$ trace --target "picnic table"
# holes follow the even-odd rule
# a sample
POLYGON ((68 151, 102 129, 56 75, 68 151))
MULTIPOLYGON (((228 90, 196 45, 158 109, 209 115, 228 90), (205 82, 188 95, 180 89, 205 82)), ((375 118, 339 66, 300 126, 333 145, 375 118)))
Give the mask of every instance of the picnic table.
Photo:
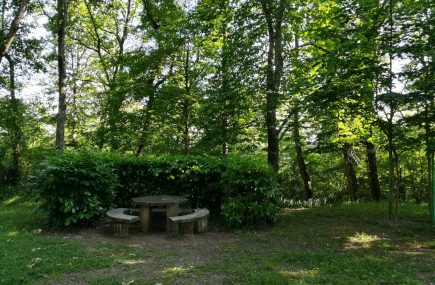
POLYGON ((169 218, 173 217, 178 215, 179 205, 188 201, 188 199, 184 197, 179 196, 165 195, 157 195, 153 196, 144 196, 132 198, 135 205, 140 207, 140 216, 141 232, 149 232, 151 228, 152 218, 152 208, 158 207, 160 208, 164 208, 166 213, 166 230, 169 231, 170 229, 170 222, 169 218))

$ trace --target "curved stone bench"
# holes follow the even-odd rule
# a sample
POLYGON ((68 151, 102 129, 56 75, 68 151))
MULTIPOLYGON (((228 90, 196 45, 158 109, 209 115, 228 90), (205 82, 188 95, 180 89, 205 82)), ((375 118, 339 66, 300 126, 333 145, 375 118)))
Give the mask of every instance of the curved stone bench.
POLYGON ((192 213, 185 215, 169 217, 170 225, 170 233, 178 235, 193 235, 194 233, 203 232, 207 230, 208 222, 209 210, 204 208, 205 209, 195 209, 192 213))
POLYGON ((125 237, 129 235, 129 224, 135 222, 139 221, 139 209, 119 208, 108 210, 107 215, 112 221, 112 225, 113 231, 115 236, 118 236, 125 237), (133 214, 138 214, 136 215, 133 214))

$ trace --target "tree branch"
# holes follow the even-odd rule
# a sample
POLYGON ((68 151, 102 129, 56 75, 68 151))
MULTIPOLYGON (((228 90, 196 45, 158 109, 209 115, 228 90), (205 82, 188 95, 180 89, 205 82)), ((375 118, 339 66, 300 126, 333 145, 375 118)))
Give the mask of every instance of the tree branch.
POLYGON ((12 43, 19 28, 20 23, 23 19, 26 8, 30 0, 21 0, 19 3, 19 7, 16 15, 12 22, 7 35, 4 40, 1 44, 0 49, 0 63, 2 59, 5 55, 6 55, 12 43))

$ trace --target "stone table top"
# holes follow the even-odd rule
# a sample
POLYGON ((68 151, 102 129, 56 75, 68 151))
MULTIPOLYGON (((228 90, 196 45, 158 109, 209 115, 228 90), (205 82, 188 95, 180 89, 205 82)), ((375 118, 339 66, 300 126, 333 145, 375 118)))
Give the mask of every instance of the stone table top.
POLYGON ((142 206, 161 206, 184 203, 188 201, 188 199, 184 197, 179 196, 165 195, 156 195, 152 196, 147 196, 137 197, 133 198, 133 202, 137 205, 142 206))

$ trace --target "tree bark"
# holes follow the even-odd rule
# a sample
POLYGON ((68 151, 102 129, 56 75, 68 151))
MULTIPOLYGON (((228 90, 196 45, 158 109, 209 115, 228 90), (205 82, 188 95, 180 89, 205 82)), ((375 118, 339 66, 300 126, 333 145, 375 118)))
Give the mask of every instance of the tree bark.
POLYGON ((308 200, 313 198, 313 190, 311 181, 306 165, 302 149, 301 139, 299 130, 300 128, 299 116, 298 107, 293 109, 293 134, 294 142, 300 174, 302 178, 305 190, 306 198, 308 200))
POLYGON ((189 134, 190 126, 190 108, 191 102, 190 104, 191 89, 189 69, 190 67, 190 51, 188 46, 186 46, 185 50, 184 73, 184 79, 185 95, 186 97, 182 104, 182 110, 184 122, 183 123, 183 151, 185 155, 189 154, 190 148, 190 132, 189 134))
POLYGON ((135 155, 138 157, 143 155, 145 147, 147 143, 147 139, 149 130, 149 126, 151 121, 151 110, 154 104, 155 98, 154 92, 153 94, 151 94, 147 103, 144 110, 145 114, 144 116, 144 120, 142 124, 141 135, 139 142, 139 144, 135 155))
POLYGON ((69 0, 58 0, 57 4, 58 42, 58 86, 59 90, 58 107, 57 121, 56 134, 56 141, 55 145, 58 150, 63 150, 65 143, 65 134, 66 112, 67 107, 66 104, 66 100, 67 92, 66 88, 67 80, 66 68, 65 45, 65 40, 67 23, 68 11, 69 0))
POLYGON ((380 200, 380 186, 377 167, 377 163, 376 150, 374 144, 370 142, 366 141, 365 143, 366 149, 368 166, 370 183, 372 198, 375 202, 380 200))
POLYGON ((19 102, 16 98, 15 91, 16 91, 15 80, 15 63, 7 53, 5 56, 9 63, 9 71, 10 81, 9 85, 11 101, 12 121, 11 131, 12 133, 12 151, 13 161, 12 170, 13 168, 12 180, 13 184, 18 184, 21 174, 20 167, 21 149, 21 145, 22 131, 18 121, 19 111, 19 102))
POLYGON ((432 140, 431 133, 430 112, 434 110, 430 103, 434 104, 433 103, 433 100, 429 103, 426 103, 425 110, 425 140, 426 148, 427 172, 427 191, 429 199, 429 206, 430 216, 432 216, 433 210, 434 205, 433 204, 434 199, 432 195, 433 195, 432 186, 433 188, 433 164, 432 166, 433 160, 433 154, 435 150, 431 150, 431 146, 432 140))
POLYGON ((263 14, 266 20, 268 33, 268 52, 267 59, 266 82, 266 122, 268 141, 268 162, 277 173, 279 169, 279 134, 277 128, 277 121, 276 114, 278 106, 279 93, 283 68, 282 41, 282 25, 283 17, 286 6, 286 0, 280 0, 275 12, 271 1, 262 0, 261 3, 263 14))
POLYGON ((15 36, 19 29, 20 24, 24 16, 27 6, 30 1, 31 0, 20 0, 18 9, 17 13, 14 18, 9 29, 8 33, 2 42, 0 48, 0 62, 7 53, 15 37, 15 36))
MULTIPOLYGON (((389 220, 397 220, 397 213, 394 206, 395 204, 395 179, 396 176, 395 171, 395 163, 393 152, 393 128, 392 115, 391 113, 389 118, 387 128, 388 150, 388 181, 389 189, 388 193, 389 215, 389 220)), ((392 112, 394 111, 389 111, 392 112)))
MULTIPOLYGON (((396 177, 397 173, 395 172, 394 145, 393 141, 394 137, 394 126, 393 121, 395 110, 395 105, 392 101, 389 106, 390 110, 388 115, 387 126, 388 151, 389 155, 389 169, 388 173, 389 189, 388 197, 389 203, 389 220, 397 220, 397 209, 395 205, 397 204, 395 192, 396 184, 396 177)), ((393 74, 392 63, 393 57, 392 53, 393 47, 393 43, 392 41, 394 25, 393 16, 393 9, 394 1, 390 0, 389 3, 389 43, 388 41, 389 49, 388 55, 389 59, 389 83, 388 90, 390 94, 392 94, 393 88, 393 74)))
POLYGON ((228 6, 229 4, 227 0, 222 0, 223 20, 221 30, 222 41, 223 43, 221 58, 221 94, 224 98, 223 110, 222 115, 221 124, 222 155, 225 156, 228 154, 228 131, 229 117, 227 107, 229 102, 228 93, 228 43, 228 24, 229 20, 228 18, 229 8, 228 6))
POLYGON ((346 180, 347 180, 347 188, 352 202, 357 200, 357 195, 358 189, 356 175, 353 165, 351 153, 352 149, 351 145, 347 143, 345 143, 342 150, 343 152, 344 164, 346 180))

